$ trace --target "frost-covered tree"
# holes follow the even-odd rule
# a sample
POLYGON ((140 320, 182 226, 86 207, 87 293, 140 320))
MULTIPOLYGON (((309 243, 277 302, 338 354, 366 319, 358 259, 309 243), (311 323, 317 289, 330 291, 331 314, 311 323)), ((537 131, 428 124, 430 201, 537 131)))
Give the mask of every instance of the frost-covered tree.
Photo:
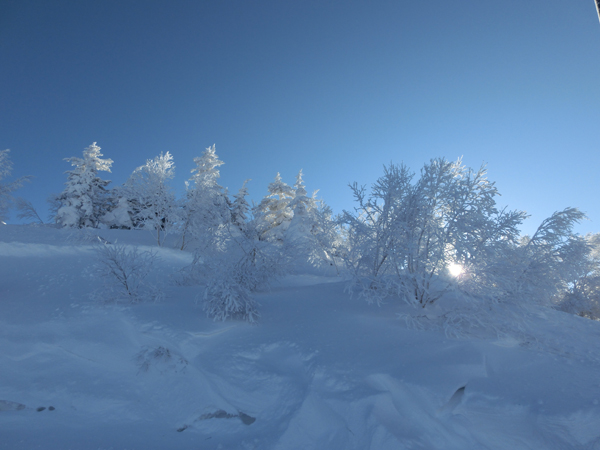
POLYGON ((337 232, 338 228, 337 224, 332 220, 331 211, 322 200, 316 200, 316 190, 310 197, 307 193, 301 169, 292 188, 283 182, 279 173, 268 188, 269 193, 253 210, 254 217, 253 224, 261 240, 275 243, 285 250, 287 256, 298 263, 305 261, 317 266, 324 265, 336 265, 334 258, 337 253, 336 247, 341 243, 337 232))
POLYGON ((291 212, 291 217, 283 234, 279 240, 285 239, 286 243, 291 244, 290 249, 293 249, 294 257, 302 259, 311 259, 311 255, 314 247, 314 241, 312 236, 314 221, 314 211, 316 208, 316 203, 314 198, 308 196, 302 176, 302 171, 301 169, 296 177, 296 183, 294 184, 293 197, 289 202, 287 207, 291 212))
POLYGON ((250 295, 247 289, 240 285, 227 274, 225 276, 213 278, 206 287, 204 294, 204 298, 203 308, 209 318, 211 318, 215 321, 224 321, 229 318, 244 320, 251 323, 255 323, 258 319, 258 307, 257 303, 250 295))
POLYGON ((294 217, 298 217, 307 216, 316 206, 315 195, 316 197, 316 191, 312 197, 308 197, 305 185, 302 176, 303 174, 301 169, 296 177, 296 182, 294 185, 293 199, 289 202, 288 206, 292 211, 294 217))
POLYGON ((111 197, 109 202, 111 206, 108 211, 102 218, 102 223, 103 223, 110 228, 129 229, 133 228, 134 224, 132 218, 134 212, 127 197, 127 190, 120 188, 116 188, 111 191, 111 197))
MULTIPOLYGON (((515 251, 510 253, 510 259, 507 264, 514 272, 513 280, 504 287, 507 296, 525 298, 546 304, 552 302, 559 293, 564 290, 585 272, 590 251, 589 243, 583 238, 573 232, 573 226, 585 218, 585 214, 575 208, 567 208, 553 214, 543 221, 532 237, 524 237, 515 251)), ((501 288, 503 283, 495 283, 501 288)))
POLYGON ((345 250, 345 244, 342 235, 343 231, 334 217, 331 208, 322 201, 318 201, 316 206, 311 212, 309 256, 309 262, 316 266, 328 265, 334 267, 339 274, 338 261, 345 250))
POLYGON ((22 186, 23 182, 28 181, 31 177, 25 176, 13 181, 9 183, 1 181, 11 175, 13 167, 11 160, 10 162, 9 154, 10 150, 8 149, 0 151, 0 222, 4 222, 6 215, 14 200, 12 192, 22 186))
POLYGON ((290 266, 290 252, 285 242, 274 239, 260 239, 262 232, 255 217, 241 219, 246 213, 245 208, 240 207, 245 196, 245 186, 236 198, 238 209, 237 221, 229 220, 220 225, 217 233, 212 234, 213 245, 197 248, 194 254, 194 261, 184 272, 184 282, 196 281, 205 284, 204 292, 201 298, 207 315, 215 320, 224 320, 230 318, 236 318, 255 323, 258 317, 258 304, 252 299, 252 292, 268 286, 270 282, 286 273, 290 266))
POLYGON ((110 172, 110 168, 113 162, 111 159, 101 159, 100 147, 95 142, 83 151, 83 158, 73 157, 64 159, 70 162, 74 169, 66 172, 68 176, 65 190, 54 198, 56 209, 55 221, 62 226, 79 228, 88 227, 96 227, 100 224, 101 218, 107 210, 107 192, 106 187, 110 182, 101 179, 98 175, 99 170, 110 172))
POLYGON ((260 230, 260 235, 261 239, 274 239, 283 240, 283 235, 289 226, 293 216, 293 212, 289 205, 295 194, 294 189, 282 181, 280 174, 278 172, 275 179, 268 187, 268 193, 254 209, 257 225, 260 230))
POLYGON ((248 191, 246 185, 250 180, 248 179, 244 181, 242 186, 236 195, 234 195, 234 201, 232 207, 231 215, 231 219, 232 223, 236 225, 243 232, 249 217, 250 206, 246 198, 248 195, 248 191))
POLYGON ((467 265, 493 254, 495 246, 516 241, 518 234, 518 226, 526 215, 521 212, 496 209, 495 197, 499 195, 493 183, 487 180, 485 166, 476 171, 462 165, 460 160, 454 163, 441 159, 434 159, 422 168, 419 179, 414 180, 414 174, 405 165, 384 167, 384 175, 377 180, 368 197, 365 186, 359 187, 356 183, 351 186, 357 205, 355 214, 345 211, 341 223, 347 228, 348 250, 345 260, 364 296, 369 300, 379 301, 387 295, 400 295, 409 302, 423 307, 435 301, 455 283, 449 275, 451 264, 467 265))
POLYGON ((132 212, 132 221, 136 227, 149 230, 156 236, 157 243, 160 247, 179 218, 174 192, 168 183, 174 176, 175 167, 172 156, 168 151, 165 155, 161 154, 152 160, 147 160, 146 164, 137 168, 130 177, 123 188, 124 195, 132 212))
POLYGON ((141 251, 136 247, 104 243, 100 243, 96 248, 97 260, 96 272, 105 282, 105 287, 94 295, 104 301, 125 301, 129 303, 136 303, 146 300, 156 300, 162 296, 161 292, 150 282, 146 281, 153 268, 154 263, 159 259, 154 251, 141 251))
POLYGON ((261 240, 256 220, 248 220, 241 231, 237 224, 230 222, 224 225, 223 232, 218 235, 221 240, 218 250, 195 260, 196 267, 205 274, 208 280, 203 298, 205 310, 208 316, 216 320, 224 320, 228 318, 238 318, 254 323, 258 317, 258 305, 252 298, 252 293, 262 288, 268 287, 270 282, 284 275, 290 268, 290 252, 285 243, 274 240, 261 240))
POLYGON ((17 198, 15 201, 15 205, 18 211, 17 216, 18 219, 32 220, 39 224, 43 224, 44 222, 31 202, 23 198, 17 198))
POLYGON ((519 240, 509 243, 501 241, 497 242, 486 257, 473 262, 461 277, 461 289, 482 298, 504 303, 509 302, 520 305, 533 304, 551 306, 578 314, 591 316, 594 309, 594 289, 595 277, 594 260, 592 256, 593 240, 579 236, 573 232, 573 226, 585 217, 577 208, 567 208, 554 214, 544 220, 532 236, 523 236, 519 240))
POLYGON ((589 251, 587 257, 583 260, 577 277, 567 285, 565 290, 558 295, 558 308, 567 312, 594 319, 600 320, 600 233, 586 235, 585 238, 589 251))
POLYGON ((288 243, 289 248, 293 250, 297 257, 308 260, 312 264, 318 266, 325 264, 336 266, 335 256, 340 243, 337 224, 333 221, 331 209, 321 200, 316 199, 317 190, 309 198, 302 176, 301 169, 296 178, 296 182, 294 186, 294 196, 289 205, 293 215, 288 228, 285 232, 284 238, 288 243))
POLYGON ((186 183, 186 195, 182 207, 183 213, 182 228, 182 250, 191 239, 200 247, 215 245, 215 234, 219 232, 219 228, 230 220, 230 210, 226 191, 217 183, 220 176, 218 167, 224 164, 218 157, 215 150, 215 144, 205 150, 201 156, 193 159, 197 166, 192 171, 192 177, 186 183))

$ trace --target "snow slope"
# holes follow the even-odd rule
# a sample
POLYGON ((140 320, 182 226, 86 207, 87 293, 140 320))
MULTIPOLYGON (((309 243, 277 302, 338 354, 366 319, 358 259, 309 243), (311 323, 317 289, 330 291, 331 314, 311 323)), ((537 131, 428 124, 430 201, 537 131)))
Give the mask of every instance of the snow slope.
POLYGON ((376 449, 600 449, 600 323, 550 310, 537 311, 516 334, 482 334, 466 339, 450 339, 438 325, 415 331, 396 317, 399 312, 410 312, 397 302, 375 307, 344 292, 345 283, 340 279, 298 274, 257 295, 261 316, 258 326, 234 321, 215 323, 207 319, 195 299, 203 287, 178 285, 176 273, 192 260, 190 254, 167 247, 153 248, 151 234, 141 231, 93 230, 109 241, 155 249, 161 259, 151 277, 167 295, 161 302, 128 305, 99 303, 103 282, 95 273, 94 234, 44 227, 8 225, 0 228, 0 449, 376 449))

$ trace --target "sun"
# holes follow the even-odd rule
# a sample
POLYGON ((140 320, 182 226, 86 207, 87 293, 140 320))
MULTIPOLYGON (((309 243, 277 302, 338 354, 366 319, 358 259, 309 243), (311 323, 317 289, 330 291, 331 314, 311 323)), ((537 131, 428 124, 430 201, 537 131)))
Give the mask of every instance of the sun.
POLYGON ((455 263, 451 263, 448 267, 448 270, 450 274, 454 277, 458 277, 464 272, 464 268, 460 265, 455 263))

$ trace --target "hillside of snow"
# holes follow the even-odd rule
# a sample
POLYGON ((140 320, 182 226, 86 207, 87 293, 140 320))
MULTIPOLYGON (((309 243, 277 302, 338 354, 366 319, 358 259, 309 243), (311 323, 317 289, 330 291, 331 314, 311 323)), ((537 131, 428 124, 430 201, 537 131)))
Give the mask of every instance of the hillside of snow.
POLYGON ((415 311, 398 300, 377 306, 350 295, 342 278, 297 272, 253 297, 259 302, 260 320, 255 326, 241 321, 212 322, 201 309, 203 286, 180 284, 178 273, 192 261, 191 253, 174 249, 172 243, 158 248, 147 231, 96 230, 80 232, 46 226, 7 225, 0 228, 0 450, 59 449, 63 450, 154 449, 328 449, 384 450, 415 449, 600 449, 600 323, 549 309, 508 311, 497 328, 456 325, 457 334, 440 323, 440 311, 415 311), (130 304, 103 301, 105 280, 96 274, 98 235, 107 241, 156 251, 158 259, 149 278, 164 295, 160 300, 130 304), (413 323, 408 317, 423 316, 413 323))

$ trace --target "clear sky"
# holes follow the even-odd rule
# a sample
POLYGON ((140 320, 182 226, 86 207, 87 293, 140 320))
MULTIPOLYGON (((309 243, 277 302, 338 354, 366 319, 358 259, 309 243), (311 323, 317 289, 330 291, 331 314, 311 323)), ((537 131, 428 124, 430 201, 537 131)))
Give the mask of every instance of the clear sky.
POLYGON ((343 1, 111 1, 50 1, 0 0, 0 149, 10 148, 15 176, 34 175, 34 181, 18 192, 46 215, 46 196, 62 191, 69 165, 63 158, 81 155, 83 149, 96 140, 107 158, 114 159, 113 172, 102 176, 120 185, 137 166, 165 151, 173 153, 178 173, 173 185, 180 193, 194 165, 192 159, 213 143, 225 165, 221 167, 221 183, 234 193, 248 177, 251 197, 258 202, 278 171, 290 185, 299 169, 303 169, 308 190, 320 189, 320 196, 337 212, 354 207, 347 183, 372 184, 381 173, 383 164, 404 162, 416 171, 431 158, 442 156, 478 168, 484 161, 502 196, 498 203, 532 214, 523 231, 530 233, 547 216, 568 206, 578 206, 592 219, 578 228, 578 232, 600 231, 600 27, 593 0, 447 0, 343 1))

